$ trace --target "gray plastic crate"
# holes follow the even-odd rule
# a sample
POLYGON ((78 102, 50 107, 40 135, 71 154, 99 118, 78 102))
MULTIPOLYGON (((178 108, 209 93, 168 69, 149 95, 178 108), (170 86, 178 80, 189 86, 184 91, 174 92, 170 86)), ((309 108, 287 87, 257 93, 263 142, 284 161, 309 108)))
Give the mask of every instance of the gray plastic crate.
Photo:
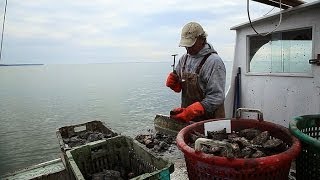
POLYGON ((62 127, 58 129, 56 133, 59 143, 62 152, 65 154, 66 150, 69 150, 75 147, 77 147, 87 143, 89 141, 85 141, 81 142, 72 144, 65 141, 65 140, 73 137, 82 136, 86 133, 93 132, 97 133, 101 133, 105 136, 104 137, 100 139, 104 139, 112 137, 119 135, 118 133, 113 130, 109 127, 103 122, 95 120, 96 121, 92 121, 80 124, 67 126, 62 127))

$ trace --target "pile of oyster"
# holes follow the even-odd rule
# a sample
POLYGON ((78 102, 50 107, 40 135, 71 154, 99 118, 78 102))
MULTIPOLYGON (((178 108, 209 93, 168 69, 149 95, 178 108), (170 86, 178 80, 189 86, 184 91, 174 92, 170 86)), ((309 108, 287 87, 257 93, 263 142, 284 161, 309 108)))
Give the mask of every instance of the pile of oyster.
POLYGON ((95 141, 109 138, 115 136, 112 134, 107 134, 99 132, 87 131, 83 131, 78 134, 74 134, 74 135, 68 138, 63 138, 63 140, 67 147, 74 147, 86 144, 87 143, 95 141))
POLYGON ((155 152, 163 152, 168 150, 171 145, 171 144, 175 144, 175 137, 173 136, 167 135, 163 133, 149 131, 149 133, 145 134, 140 134, 135 137, 135 141, 136 140, 142 144, 143 144, 148 148, 154 151, 155 152))
POLYGON ((213 145, 209 145, 205 144, 201 146, 201 151, 208 154, 212 154, 217 156, 221 156, 231 158, 257 158, 277 154, 287 150, 287 146, 281 139, 271 137, 269 131, 261 131, 257 129, 252 128, 248 129, 244 129, 237 133, 227 133, 225 129, 218 131, 207 131, 207 137, 202 134, 195 132, 191 135, 191 140, 189 146, 194 147, 194 142, 199 138, 205 138, 210 139, 213 145))
POLYGON ((115 170, 107 170, 105 169, 101 172, 96 173, 92 174, 90 179, 95 180, 122 180, 134 178, 136 175, 132 172, 126 173, 122 167, 121 169, 115 170))

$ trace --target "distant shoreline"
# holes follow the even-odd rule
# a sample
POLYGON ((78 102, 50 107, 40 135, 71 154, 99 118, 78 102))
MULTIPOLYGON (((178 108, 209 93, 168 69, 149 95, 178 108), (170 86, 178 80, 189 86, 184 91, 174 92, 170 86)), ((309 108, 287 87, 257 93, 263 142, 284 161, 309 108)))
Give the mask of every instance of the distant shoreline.
POLYGON ((0 64, 0 66, 30 66, 41 65, 45 65, 43 64, 0 64))

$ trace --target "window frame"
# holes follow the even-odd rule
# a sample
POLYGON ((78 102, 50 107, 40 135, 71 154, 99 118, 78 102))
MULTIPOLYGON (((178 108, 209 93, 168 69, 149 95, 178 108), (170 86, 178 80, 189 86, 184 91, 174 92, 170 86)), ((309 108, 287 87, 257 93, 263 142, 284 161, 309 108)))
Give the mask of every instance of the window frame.
MULTIPOLYGON (((296 72, 292 73, 288 72, 250 72, 250 37, 255 36, 257 36, 257 34, 247 34, 246 37, 246 71, 245 75, 254 76, 269 76, 296 77, 314 77, 313 70, 312 71, 312 66, 310 63, 311 69, 311 71, 309 72, 296 72)), ((315 58, 314 55, 315 48, 315 44, 314 39, 316 38, 315 35, 315 30, 316 28, 314 23, 313 25, 309 26, 301 27, 286 29, 275 31, 272 33, 279 33, 293 31, 301 30, 306 29, 310 29, 311 27, 312 40, 311 44, 312 42, 311 48, 312 46, 311 55, 311 59, 315 58)))

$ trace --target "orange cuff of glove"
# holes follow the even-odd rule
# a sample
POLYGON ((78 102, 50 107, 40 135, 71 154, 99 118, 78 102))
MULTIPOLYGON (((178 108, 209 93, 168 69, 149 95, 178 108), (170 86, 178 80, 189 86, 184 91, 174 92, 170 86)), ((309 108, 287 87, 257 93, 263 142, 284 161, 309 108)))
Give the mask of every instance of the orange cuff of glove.
POLYGON ((205 111, 204 107, 202 106, 200 102, 196 102, 185 108, 181 108, 183 109, 181 113, 174 115, 171 116, 171 118, 183 121, 188 122, 192 120, 197 117, 204 115, 205 111))
POLYGON ((181 86, 181 82, 180 84, 179 79, 177 75, 172 72, 168 75, 166 83, 166 86, 170 88, 174 91, 176 92, 180 92, 182 88, 181 86))

